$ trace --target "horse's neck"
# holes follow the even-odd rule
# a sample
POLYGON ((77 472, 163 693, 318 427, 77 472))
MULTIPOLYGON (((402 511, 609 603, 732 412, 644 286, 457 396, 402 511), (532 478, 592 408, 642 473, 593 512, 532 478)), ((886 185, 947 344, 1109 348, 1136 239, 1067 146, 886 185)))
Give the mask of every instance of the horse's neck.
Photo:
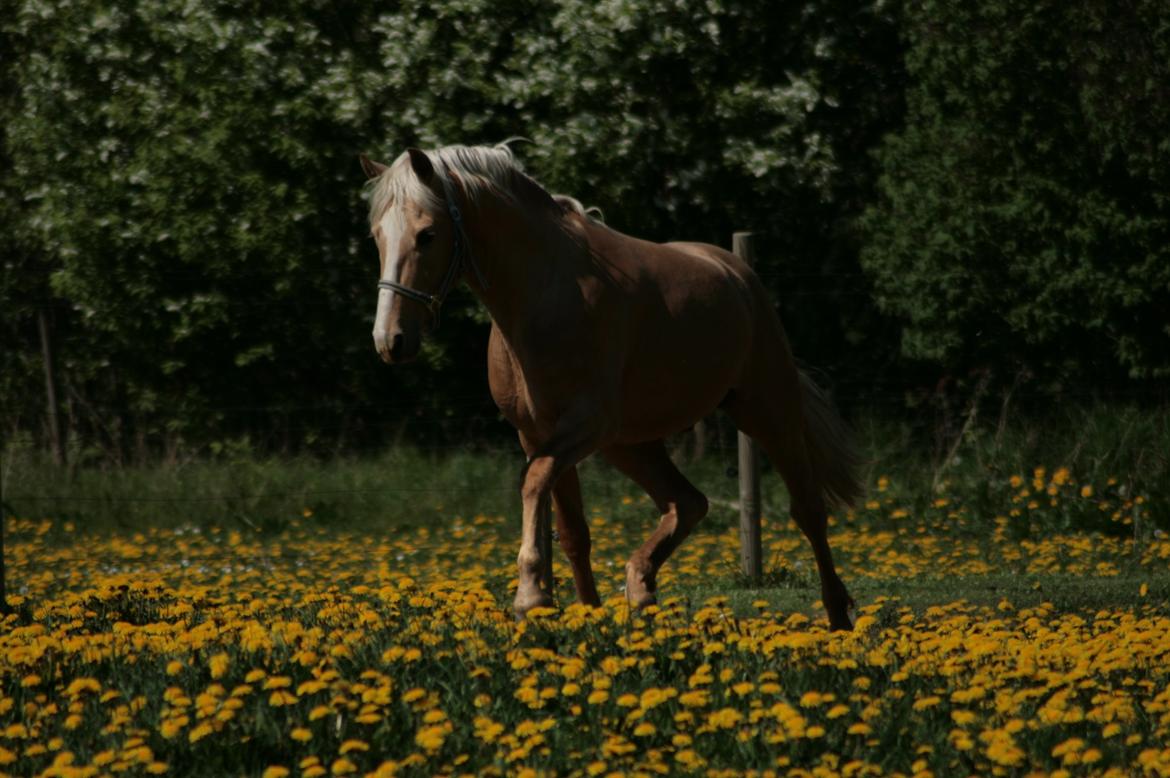
POLYGON ((572 276, 565 273, 561 260, 567 240, 544 214, 533 214, 519 206, 488 197, 476 210, 468 225, 472 253, 486 283, 486 288, 479 285, 473 274, 468 274, 468 282, 506 338, 511 340, 523 329, 536 306, 550 294, 555 294, 558 287, 573 282, 572 276))

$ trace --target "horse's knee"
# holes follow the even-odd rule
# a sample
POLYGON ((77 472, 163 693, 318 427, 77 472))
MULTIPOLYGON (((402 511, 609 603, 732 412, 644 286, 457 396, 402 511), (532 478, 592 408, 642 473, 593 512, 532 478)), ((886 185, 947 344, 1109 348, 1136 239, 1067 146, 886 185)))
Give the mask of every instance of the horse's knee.
POLYGON ((551 475, 551 463, 539 460, 534 460, 528 464, 524 472, 520 491, 522 500, 526 504, 538 501, 548 501, 551 497, 552 480, 551 475))

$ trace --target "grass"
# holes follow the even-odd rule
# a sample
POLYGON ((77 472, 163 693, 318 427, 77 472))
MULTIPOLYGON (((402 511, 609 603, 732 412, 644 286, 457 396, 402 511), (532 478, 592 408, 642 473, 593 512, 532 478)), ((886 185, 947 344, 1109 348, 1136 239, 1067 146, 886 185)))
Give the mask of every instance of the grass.
MULTIPOLYGON (((1035 540, 1015 540, 1007 530, 1021 488, 1005 490, 1000 521, 986 538, 963 528, 980 517, 954 499, 913 515, 887 485, 874 484, 876 499, 834 524, 840 567, 860 606, 854 633, 826 633, 806 542, 785 522, 764 525, 770 575, 757 586, 737 577, 737 541, 730 522, 714 521, 680 548, 661 577, 662 607, 630 614, 621 595, 622 565, 635 533, 613 508, 646 512, 642 499, 592 505, 595 567, 605 605, 595 610, 572 605, 567 569, 556 563, 560 607, 517 624, 508 608, 514 585, 514 531, 509 518, 485 515, 356 531, 294 518, 281 530, 187 526, 95 535, 68 521, 11 519, 9 552, 16 611, 0 629, 0 773, 62 775, 136 774, 289 776, 733 773, 847 775, 1047 774, 1063 768, 1073 775, 1161 773, 1170 768, 1170 645, 1170 540, 1054 532, 1035 540)), ((1061 485, 1060 498, 1087 499, 1061 485)))
MULTIPOLYGON (((292 518, 308 518, 320 526, 370 527, 438 521, 479 513, 517 515, 518 489, 524 458, 517 445, 509 443, 470 450, 398 447, 373 457, 341 457, 325 461, 308 457, 262 457, 250 450, 219 447, 217 456, 169 465, 149 463, 125 467, 59 468, 27 445, 7 444, 0 462, 0 496, 17 515, 69 519, 86 529, 119 531, 196 524, 280 531, 292 518)), ((1015 474, 1028 476, 1035 467, 1067 468, 1085 482, 1108 483, 1150 499, 1152 519, 1170 527, 1170 412, 1128 407, 1057 409, 1045 415, 972 425, 938 444, 935 430, 865 414, 854 422, 866 461, 865 480, 871 483, 883 475, 896 485, 910 509, 922 510, 943 491, 987 513, 997 497, 988 491, 1015 474)), ((716 417, 706 455, 698 462, 680 452, 680 468, 714 501, 716 516, 737 500, 734 432, 721 417, 716 417)), ((638 489, 595 457, 579 466, 586 502, 613 506, 638 489)), ((762 493, 765 515, 784 516, 788 498, 781 480, 765 464, 762 493)), ((1087 529, 1098 529, 1092 517, 1065 516, 1054 529, 1070 529, 1084 519, 1087 529)), ((619 515, 645 526, 654 516, 619 506, 619 515)), ((685 435, 674 442, 679 452, 691 450, 685 435)))
POLYGON ((865 503, 832 519, 834 557, 858 605, 856 631, 828 634, 809 546, 785 517, 786 498, 775 476, 764 479, 764 581, 746 581, 738 571, 735 496, 724 447, 685 468, 716 504, 660 575, 662 607, 632 614, 623 602, 623 562, 656 520, 650 502, 595 461, 581 466, 603 608, 576 607, 566 566, 556 563, 558 609, 517 624, 508 607, 515 585, 518 453, 429 455, 401 448, 365 461, 264 460, 245 455, 176 467, 62 472, 10 447, 3 462, 11 606, 0 627, 0 774, 253 776, 743 773, 854 775, 1170 774, 1170 540, 1166 534, 1166 417, 1122 409, 998 427, 967 426, 961 436, 915 455, 913 429, 874 421, 859 425, 871 461, 865 503))

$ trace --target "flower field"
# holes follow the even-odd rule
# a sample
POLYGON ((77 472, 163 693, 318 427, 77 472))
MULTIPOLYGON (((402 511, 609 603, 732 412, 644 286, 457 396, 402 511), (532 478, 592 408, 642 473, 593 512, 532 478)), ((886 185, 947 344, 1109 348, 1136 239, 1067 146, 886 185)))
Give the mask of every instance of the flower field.
MULTIPOLYGON (((764 520, 768 580, 754 589, 736 577, 738 537, 718 513, 678 551, 660 577, 661 606, 631 614, 620 591, 625 556, 650 526, 652 508, 640 500, 593 508, 594 563, 606 605, 595 610, 570 603, 517 624, 510 612, 517 520, 477 515, 427 527, 388 526, 375 532, 322 529, 307 515, 278 533, 208 526, 93 536, 53 519, 8 518, 9 614, 0 637, 0 772, 23 776, 143 775, 278 776, 525 774, 1029 775, 1167 775, 1170 769, 1170 541, 1156 531, 1140 497, 1125 497, 1115 484, 1077 484, 1067 472, 1037 470, 996 487, 989 513, 943 495, 915 507, 882 478, 865 507, 835 520, 831 537, 840 568, 859 605, 854 633, 828 634, 807 546, 787 522, 764 520), (1057 530, 1072 515, 1082 530, 1057 530), (613 518, 645 513, 647 522, 613 518)), ((568 572, 557 562, 560 602, 571 602, 568 572)))

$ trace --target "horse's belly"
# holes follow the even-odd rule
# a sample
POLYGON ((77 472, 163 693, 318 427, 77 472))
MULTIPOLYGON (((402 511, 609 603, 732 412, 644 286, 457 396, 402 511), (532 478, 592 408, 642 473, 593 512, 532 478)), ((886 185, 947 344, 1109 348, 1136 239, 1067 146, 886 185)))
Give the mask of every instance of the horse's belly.
POLYGON ((618 436, 621 443, 631 443, 659 439, 688 428, 715 410, 735 386, 743 360, 734 348, 706 355, 691 354, 672 360, 660 360, 628 370, 622 396, 622 411, 618 436))

